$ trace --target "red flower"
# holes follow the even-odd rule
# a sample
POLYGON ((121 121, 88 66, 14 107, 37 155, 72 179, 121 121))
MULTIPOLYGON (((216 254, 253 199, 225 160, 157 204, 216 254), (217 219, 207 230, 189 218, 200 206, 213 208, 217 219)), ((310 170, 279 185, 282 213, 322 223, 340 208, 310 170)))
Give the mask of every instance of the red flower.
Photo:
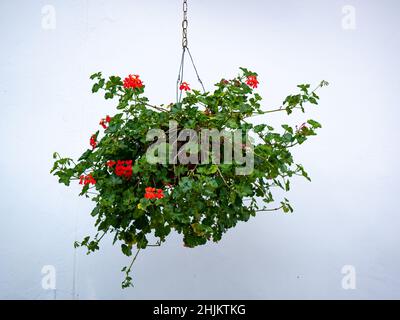
POLYGON ((160 199, 164 198, 163 190, 162 189, 158 189, 150 187, 145 188, 145 192, 146 190, 144 197, 147 199, 153 199, 155 198, 160 199))
POLYGON ((155 195, 156 198, 160 199, 164 198, 163 190, 161 189, 157 189, 157 193, 155 195))
POLYGON ((129 88, 133 89, 137 88, 141 88, 143 87, 143 83, 142 82, 139 78, 139 75, 129 75, 129 76, 125 78, 123 82, 124 88, 129 89, 129 88))
POLYGON ((87 178, 86 184, 94 184, 92 185, 96 184, 96 180, 94 178, 90 173, 86 178, 87 178))
POLYGON ((246 84, 253 88, 257 88, 259 83, 258 79, 257 81, 257 76, 248 76, 246 82, 246 84))
POLYGON ((90 139, 90 145, 91 145, 93 149, 95 149, 97 145, 96 136, 97 135, 92 135, 90 139))
POLYGON ((115 173, 118 176, 122 176, 128 178, 130 178, 132 175, 132 160, 125 160, 127 161, 118 160, 116 164, 115 173))
POLYGON ((179 88, 181 91, 184 90, 186 91, 191 90, 188 83, 186 82, 182 82, 179 88))
POLYGON ((80 176, 80 180, 79 184, 83 184, 85 185, 90 184, 94 184, 92 185, 96 184, 96 180, 93 178, 92 174, 90 174, 85 176, 83 175, 80 176))
POLYGON ((144 197, 147 199, 153 199, 154 198, 154 194, 152 193, 145 193, 144 197))
POLYGON ((100 123, 99 124, 105 129, 107 129, 106 122, 106 120, 105 119, 101 119, 100 123))
POLYGON ((116 164, 116 162, 112 160, 108 160, 110 161, 107 161, 107 166, 111 168, 112 167, 116 164))
POLYGON ((107 129, 107 127, 106 123, 110 123, 111 119, 112 118, 108 115, 107 114, 106 118, 101 119, 101 120, 99 124, 105 129, 107 129))

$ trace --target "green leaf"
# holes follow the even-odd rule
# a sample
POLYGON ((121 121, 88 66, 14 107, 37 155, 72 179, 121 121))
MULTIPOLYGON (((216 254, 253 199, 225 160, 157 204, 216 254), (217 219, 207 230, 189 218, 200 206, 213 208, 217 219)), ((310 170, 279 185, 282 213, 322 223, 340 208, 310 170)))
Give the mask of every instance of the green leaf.
POLYGON ((125 244, 122 244, 121 247, 121 249, 124 255, 129 256, 133 255, 132 254, 132 248, 125 244))
POLYGON ((97 78, 101 78, 102 74, 101 72, 97 72, 99 73, 95 73, 90 76, 90 79, 93 80, 97 78))
POLYGON ((268 125, 262 124, 254 126, 254 132, 259 133, 263 131, 267 126, 268 125))
POLYGON ((321 124, 318 122, 314 120, 311 120, 311 119, 306 122, 311 125, 314 129, 321 128, 322 128, 321 124))
POLYGON ((105 99, 112 99, 114 97, 113 93, 109 92, 106 92, 105 95, 105 99))
POLYGON ((89 149, 87 149, 81 156, 78 160, 78 161, 87 160, 92 153, 93 151, 89 149))

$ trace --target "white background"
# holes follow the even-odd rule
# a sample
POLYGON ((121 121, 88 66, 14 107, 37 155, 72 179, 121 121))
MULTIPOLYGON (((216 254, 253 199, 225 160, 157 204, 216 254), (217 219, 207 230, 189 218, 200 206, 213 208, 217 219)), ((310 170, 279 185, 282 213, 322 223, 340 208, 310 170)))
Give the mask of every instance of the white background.
MULTIPOLYGON (((306 167, 314 181, 295 180, 289 198, 296 209, 292 215, 263 213, 229 231, 220 243, 189 249, 183 247, 181 236, 173 234, 163 246, 142 251, 133 270, 135 287, 125 290, 120 287, 123 276, 119 269, 130 262, 109 239, 104 239, 100 252, 87 256, 82 248, 76 251, 76 299, 198 298, 253 299, 278 298, 345 298, 400 298, 399 211, 398 207, 399 105, 399 1, 286 0, 280 1, 189 0, 189 45, 207 90, 223 77, 234 77, 241 65, 258 72, 261 83, 259 92, 264 98, 264 109, 274 108, 301 83, 318 84, 323 78, 332 84, 320 91, 321 105, 305 115, 296 114, 289 121, 283 113, 257 118, 255 122, 300 124, 310 117, 324 124, 320 134, 295 151, 296 159, 306 167), (343 290, 341 269, 346 264, 356 268, 356 290, 343 290), (342 10, 347 4, 355 8, 355 29, 346 29, 349 25, 342 10)), ((173 102, 180 55, 181 1, 87 0, 45 1, 0 0, 0 128, 1 146, 0 169, 0 298, 34 299, 73 298, 73 240, 94 232, 90 211, 93 202, 77 196, 79 187, 66 188, 49 174, 53 151, 76 158, 87 148, 90 135, 98 128, 99 119, 113 112, 113 103, 91 94, 90 74, 101 70, 106 75, 140 74, 146 85, 147 95, 154 104, 173 102), (43 290, 41 269, 45 265, 54 265, 57 273, 57 292, 43 290), (46 29, 48 13, 41 11, 45 5, 55 6, 56 29, 46 29)), ((187 80, 196 87, 192 73, 187 80)))

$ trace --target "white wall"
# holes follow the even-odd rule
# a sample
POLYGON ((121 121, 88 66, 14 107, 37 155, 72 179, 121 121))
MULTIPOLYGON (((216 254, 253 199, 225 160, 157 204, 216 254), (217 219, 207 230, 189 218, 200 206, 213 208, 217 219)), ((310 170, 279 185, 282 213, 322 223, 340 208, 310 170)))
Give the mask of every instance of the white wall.
MULTIPOLYGON (((262 214, 228 232, 220 243, 192 249, 183 248, 180 235, 172 235, 163 247, 147 249, 140 255, 134 268, 135 288, 122 291, 120 268, 130 262, 106 239, 100 252, 86 257, 83 249, 77 251, 76 292, 80 299, 99 298, 400 298, 399 211, 398 207, 399 105, 399 2, 395 0, 300 0, 265 1, 211 0, 189 1, 189 44, 207 89, 222 78, 234 76, 242 65, 258 72, 262 83, 259 91, 267 108, 278 105, 286 95, 296 91, 296 84, 307 82, 315 84, 324 79, 332 84, 321 92, 321 107, 305 115, 295 115, 291 123, 301 123, 304 119, 315 118, 324 125, 319 135, 296 151, 297 159, 304 164, 313 179, 312 183, 297 179, 289 196, 295 208, 295 214, 262 214), (356 290, 343 290, 341 269, 346 264, 356 268, 356 290), (356 11, 356 29, 347 30, 342 10, 345 5, 352 5, 356 11)), ((1 156, 0 161, 0 298, 53 299, 54 292, 43 290, 41 269, 45 265, 54 265, 57 272, 57 298, 71 298, 72 288, 75 225, 79 239, 93 231, 89 200, 77 197, 79 187, 65 188, 50 173, 52 151, 76 157, 87 147, 88 137, 96 129, 100 118, 113 112, 113 105, 90 93, 89 74, 102 70, 105 75, 139 73, 145 82, 147 93, 153 103, 168 103, 173 101, 180 51, 181 1, 85 0, 49 0, 43 1, 1 0, 0 5, 0 109, 1 156), (42 8, 46 5, 55 6, 56 28, 48 31, 42 8)), ((284 115, 275 114, 258 120, 276 124, 287 121, 284 115)))

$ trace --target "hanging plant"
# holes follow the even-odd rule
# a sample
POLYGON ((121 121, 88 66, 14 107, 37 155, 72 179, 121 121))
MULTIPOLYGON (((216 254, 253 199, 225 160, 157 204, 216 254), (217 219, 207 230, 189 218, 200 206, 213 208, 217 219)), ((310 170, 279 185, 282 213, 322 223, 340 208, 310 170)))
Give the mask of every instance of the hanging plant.
POLYGON ((298 85, 299 93, 287 96, 281 107, 266 111, 261 108, 261 96, 253 91, 259 86, 258 74, 243 68, 238 76, 230 80, 222 79, 213 92, 206 92, 188 47, 187 32, 187 0, 183 0, 182 45, 183 49, 177 85, 177 96, 176 103, 158 106, 151 105, 144 95, 145 85, 138 75, 130 75, 123 79, 117 76, 104 78, 101 72, 92 75, 91 79, 95 81, 91 92, 103 91, 105 99, 117 99, 117 114, 105 116, 99 123, 100 129, 91 135, 88 142, 90 146, 76 162, 70 158, 63 158, 56 152, 53 156, 55 160, 51 173, 59 178, 59 182, 69 186, 72 181, 78 181, 82 188, 80 195, 90 198, 96 203, 91 215, 96 219, 95 226, 99 232, 93 237, 87 236, 80 242, 75 242, 75 247, 82 246, 87 248, 89 253, 98 250, 100 242, 106 234, 113 234, 115 243, 120 243, 122 252, 130 257, 135 247, 136 251, 129 266, 124 267, 125 279, 122 283, 123 288, 132 285, 131 268, 140 250, 162 244, 173 230, 183 235, 183 245, 190 248, 205 244, 209 241, 218 242, 226 231, 260 212, 282 210, 286 213, 293 212, 292 206, 286 198, 276 201, 272 189, 277 188, 289 191, 291 179, 295 176, 309 178, 302 165, 295 163, 290 149, 303 143, 321 127, 317 121, 309 120, 301 125, 292 127, 284 123, 278 132, 267 123, 254 125, 249 121, 253 116, 284 112, 288 115, 297 110, 304 113, 306 104, 317 105, 319 98, 315 91, 329 83, 323 81, 312 91, 309 84, 298 85), (203 91, 193 89, 184 79, 183 69, 186 52, 189 56, 203 91), (270 205, 277 202, 276 208, 270 205), (156 243, 149 243, 152 238, 156 243))
MULTIPOLYGON (((100 72, 90 76, 95 82, 92 92, 103 90, 105 99, 118 99, 117 113, 100 120, 101 129, 92 135, 88 142, 90 146, 77 161, 54 154, 55 162, 51 172, 59 178, 59 182, 68 186, 74 179, 82 185, 81 195, 89 197, 96 203, 91 215, 96 218, 97 234, 92 238, 86 237, 80 242, 76 242, 75 246, 85 246, 89 252, 98 250, 100 241, 107 233, 114 234, 114 243, 120 242, 122 253, 131 257, 134 246, 138 249, 134 257, 142 249, 163 243, 173 229, 183 235, 184 246, 192 248, 210 241, 219 241, 224 233, 241 221, 247 221, 258 212, 282 210, 287 213, 293 210, 287 199, 282 199, 276 208, 268 207, 275 201, 272 191, 274 187, 289 191, 291 178, 299 175, 309 179, 302 165, 294 163, 290 149, 305 142, 321 125, 312 119, 296 128, 283 123, 281 133, 267 124, 252 125, 249 120, 252 116, 283 112, 289 115, 296 110, 304 111, 305 103, 317 105, 319 98, 315 91, 328 83, 324 81, 314 90, 310 91, 310 84, 298 85, 300 93, 287 96, 280 108, 264 111, 260 107, 261 95, 252 91, 259 85, 257 74, 242 68, 242 74, 231 80, 221 79, 213 93, 191 90, 189 84, 183 82, 179 88, 186 93, 181 102, 163 106, 152 106, 144 95, 145 86, 138 75, 130 76, 123 80, 113 75, 107 81, 100 72), (187 128, 200 135, 203 128, 224 132, 219 151, 224 154, 228 140, 235 149, 240 149, 243 159, 249 159, 251 169, 241 172, 249 163, 234 161, 227 163, 223 161, 211 161, 214 154, 209 152, 208 163, 183 163, 179 161, 172 163, 154 163, 154 157, 149 160, 148 153, 153 146, 172 148, 175 143, 178 150, 177 160, 182 160, 179 153, 200 159, 199 150, 193 152, 184 141, 180 141, 179 134, 187 128), (154 144, 148 134, 155 127, 166 133, 162 144, 154 144), (229 138, 229 132, 239 131, 256 134, 256 142, 249 142, 249 135, 242 135, 239 142, 229 138), (166 138, 172 138, 171 123, 175 123, 175 130, 178 137, 171 141, 166 138), (149 235, 158 239, 157 244, 149 244, 149 235)), ((122 269, 127 275, 122 287, 131 285, 131 265, 122 269)))

